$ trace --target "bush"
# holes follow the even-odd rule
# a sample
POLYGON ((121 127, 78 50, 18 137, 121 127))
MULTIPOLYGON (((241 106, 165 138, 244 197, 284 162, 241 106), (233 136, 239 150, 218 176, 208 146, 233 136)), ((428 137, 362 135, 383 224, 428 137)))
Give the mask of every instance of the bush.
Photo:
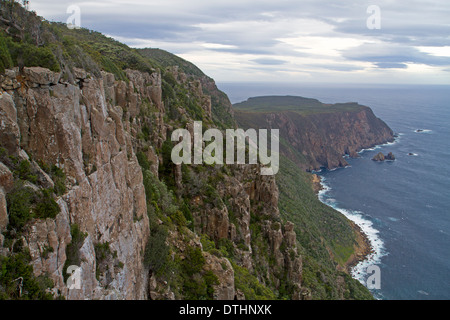
POLYGON ((54 286, 53 283, 49 278, 44 276, 37 278, 33 276, 33 269, 31 265, 29 265, 31 258, 29 252, 25 251, 6 257, 0 256, 0 300, 50 300, 54 297, 45 290, 54 286), (23 284, 21 290, 19 288, 19 283, 23 284))
POLYGON ((201 249, 188 246, 186 249, 185 254, 185 258, 182 262, 181 265, 183 281, 183 285, 184 299, 191 300, 196 300, 213 299, 214 285, 220 284, 216 275, 211 271, 204 271, 203 269, 206 261, 202 253, 201 249))
POLYGON ((25 187, 22 183, 16 183, 16 184, 12 191, 8 193, 6 197, 7 203, 7 207, 9 218, 8 230, 14 230, 18 233, 20 233, 24 227, 26 223, 32 219, 32 209, 33 205, 36 201, 36 195, 34 190, 29 187, 25 187))
POLYGON ((166 228, 158 225, 159 226, 153 226, 145 249, 144 261, 144 265, 157 275, 160 272, 166 264, 169 253, 169 248, 166 242, 167 237, 168 233, 166 228))
POLYGON ((55 72, 60 72, 60 66, 55 56, 52 51, 49 47, 37 47, 34 45, 24 42, 15 42, 11 39, 8 39, 8 44, 9 51, 15 65, 19 65, 19 62, 22 62, 24 66, 31 67, 42 67, 47 68, 55 72))
POLYGON ((3 36, 1 32, 0 33, 0 73, 4 73, 5 69, 7 69, 13 67, 13 61, 10 55, 10 54, 5 37, 3 36))
POLYGON ((100 280, 100 275, 105 273, 107 270, 107 264, 108 260, 112 255, 109 245, 109 241, 104 243, 98 243, 94 245, 95 256, 96 260, 96 276, 97 280, 100 280))
POLYGON ((42 190, 42 195, 41 200, 37 203, 35 211, 36 217, 39 218, 44 219, 49 218, 54 219, 60 211, 60 208, 53 198, 53 194, 52 194, 51 190, 47 189, 46 190, 42 190))
POLYGON ((54 182, 54 191, 56 195, 63 195, 66 191, 66 187, 65 183, 66 179, 66 176, 63 170, 55 165, 53 165, 51 169, 51 175, 52 179, 54 182))
POLYGON ((186 257, 184 261, 183 259, 182 265, 184 272, 189 276, 191 276, 201 271, 205 263, 205 259, 200 248, 196 248, 188 246, 186 250, 186 257))
POLYGON ((64 281, 66 282, 70 275, 67 272, 67 268, 72 265, 80 266, 81 260, 79 251, 82 246, 87 235, 80 230, 78 225, 74 224, 71 227, 71 234, 72 238, 71 243, 67 245, 66 250, 66 256, 67 258, 64 265, 63 269, 63 273, 64 281))
POLYGON ((29 181, 35 184, 36 184, 37 180, 37 176, 33 174, 30 162, 28 160, 24 160, 19 163, 17 170, 14 172, 16 176, 18 176, 20 179, 29 181))

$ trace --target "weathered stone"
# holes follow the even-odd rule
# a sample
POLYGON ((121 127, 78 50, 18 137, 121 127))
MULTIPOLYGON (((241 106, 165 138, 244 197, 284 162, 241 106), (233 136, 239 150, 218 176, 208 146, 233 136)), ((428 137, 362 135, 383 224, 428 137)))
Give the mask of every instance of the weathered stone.
POLYGON ((9 221, 7 209, 6 195, 3 188, 1 186, 0 188, 0 233, 4 231, 4 229, 5 231, 9 221))
POLYGON ((380 152, 371 159, 374 161, 380 162, 385 161, 385 155, 381 152, 380 152))
POLYGON ((55 85, 58 83, 61 76, 61 72, 53 72, 48 69, 40 67, 26 67, 22 70, 30 82, 41 85, 55 85))
POLYGON ((392 161, 396 160, 396 158, 392 152, 388 152, 390 153, 384 158, 387 160, 392 161))
POLYGON ((2 187, 7 193, 13 186, 14 181, 13 174, 9 169, 9 168, 5 166, 1 161, 0 163, 0 187, 2 187))
POLYGON ((235 296, 234 277, 234 272, 231 264, 228 259, 224 258, 219 258, 208 253, 204 253, 205 258, 206 262, 206 270, 212 271, 218 278, 219 284, 214 286, 214 292, 213 296, 215 300, 233 300, 235 296))
POLYGON ((19 127, 17 123, 17 110, 14 102, 12 97, 7 93, 0 93, 0 139, 2 147, 4 148, 12 155, 17 153, 19 149, 20 136, 20 132, 19 127))

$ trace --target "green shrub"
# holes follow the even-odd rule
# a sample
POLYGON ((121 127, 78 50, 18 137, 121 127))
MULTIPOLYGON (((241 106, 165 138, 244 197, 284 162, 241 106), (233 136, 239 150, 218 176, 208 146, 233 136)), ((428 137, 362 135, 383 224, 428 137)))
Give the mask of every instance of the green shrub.
POLYGON ((235 287, 243 292, 245 296, 246 300, 276 300, 276 295, 263 284, 253 275, 245 268, 238 265, 232 262, 232 264, 235 274, 235 287))
POLYGON ((205 263, 205 259, 200 248, 192 247, 188 246, 186 250, 186 257, 182 264, 184 272, 189 276, 191 276, 201 271, 205 263))
POLYGON ((169 252, 169 248, 166 241, 168 234, 167 230, 164 226, 154 225, 151 229, 150 237, 149 238, 145 250, 144 261, 144 265, 157 275, 163 268, 166 265, 169 252))
POLYGON ((38 203, 37 204, 35 210, 35 214, 37 218, 45 219, 48 218, 54 219, 60 211, 60 208, 53 198, 53 194, 52 194, 51 190, 47 189, 43 190, 42 191, 42 196, 38 203))
POLYGON ((30 162, 28 160, 24 160, 19 163, 17 170, 14 172, 16 176, 18 176, 20 179, 29 181, 35 184, 37 183, 37 176, 33 174, 30 162))
POLYGON ((100 275, 106 272, 107 270, 107 264, 108 260, 112 255, 109 245, 109 241, 104 243, 98 243, 94 245, 95 256, 96 260, 96 276, 97 280, 100 280, 100 275))
POLYGON ((63 273, 64 281, 66 282, 70 275, 67 272, 67 268, 72 265, 80 266, 81 262, 80 253, 79 251, 82 246, 87 235, 80 230, 78 224, 72 224, 71 227, 71 236, 72 238, 71 243, 68 244, 66 248, 66 260, 63 269, 63 273))
POLYGON ((9 51, 6 40, 1 31, 0 33, 0 73, 4 73, 5 69, 11 68, 14 64, 9 51))
POLYGON ((14 187, 12 191, 8 193, 6 197, 7 203, 7 207, 9 218, 8 230, 14 230, 18 233, 20 233, 27 222, 31 220, 33 216, 32 211, 33 206, 36 201, 36 194, 34 190, 29 187, 25 187, 22 183, 18 182, 14 187))
POLYGON ((8 257, 0 256, 0 300, 50 300, 53 298, 51 294, 46 292, 46 289, 53 288, 53 282, 47 277, 43 276, 39 278, 36 278, 33 273, 33 267, 29 264, 31 260, 29 252, 25 251, 11 255, 8 257), (22 282, 22 287, 20 292, 19 285, 22 282))
POLYGON ((65 183, 66 179, 66 176, 63 170, 55 165, 53 165, 51 169, 51 175, 52 179, 54 182, 54 191, 56 195, 63 195, 66 191, 66 187, 65 183))
POLYGON ((29 67, 42 67, 47 68, 55 72, 60 72, 60 66, 55 56, 52 51, 49 47, 37 47, 34 45, 24 42, 15 42, 11 39, 8 39, 8 47, 12 58, 15 65, 19 65, 19 61, 22 61, 23 65, 29 67))

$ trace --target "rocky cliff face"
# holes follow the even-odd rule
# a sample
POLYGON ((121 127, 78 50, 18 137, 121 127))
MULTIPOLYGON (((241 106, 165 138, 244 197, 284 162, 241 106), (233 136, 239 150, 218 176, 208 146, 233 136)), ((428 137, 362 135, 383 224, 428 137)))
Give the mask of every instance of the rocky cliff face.
MULTIPOLYGON (((5 83, 15 82, 17 88, 1 94, 0 109, 9 113, 2 117, 1 140, 10 155, 17 155, 22 159, 56 166, 65 172, 67 191, 56 200, 61 211, 57 218, 31 222, 24 234, 25 243, 30 250, 35 276, 48 274, 55 284, 55 288, 69 299, 124 298, 145 298, 146 276, 141 260, 149 230, 144 189, 142 183, 142 173, 134 152, 131 123, 123 121, 124 109, 128 105, 130 117, 136 115, 133 87, 116 81, 106 73, 103 78, 91 78, 82 70, 77 70, 77 84, 63 82, 60 74, 41 68, 25 68, 21 74, 17 69, 9 70, 2 78, 3 89, 10 89, 5 83), (66 260, 66 247, 71 241, 71 225, 78 225, 81 231, 88 234, 80 248, 83 290, 68 290, 63 280, 63 270, 66 260), (122 269, 109 266, 104 278, 96 279, 96 263, 95 244, 107 243, 123 267, 122 269), (42 252, 45 247, 53 249, 44 258, 42 252)), ((145 87, 149 97, 158 86, 157 79, 149 79, 152 87, 145 87)), ((36 165, 41 175, 46 174, 36 165)))
MULTIPOLYGON (((151 238, 148 202, 142 170, 136 155, 143 153, 156 182, 163 167, 173 170, 173 177, 177 187, 178 198, 189 198, 193 225, 189 228, 170 228, 166 243, 173 252, 173 259, 187 259, 186 251, 199 247, 205 260, 202 272, 212 272, 217 281, 213 283, 213 299, 232 299, 245 296, 235 285, 235 274, 229 258, 203 248, 201 237, 206 235, 214 243, 228 243, 235 262, 240 266, 254 272, 262 283, 278 288, 287 281, 295 289, 291 290, 293 298, 300 298, 302 274, 302 261, 296 246, 295 234, 291 223, 282 224, 277 207, 278 193, 274 177, 259 176, 259 170, 254 166, 236 166, 229 169, 221 168, 220 179, 212 183, 214 192, 206 196, 201 192, 205 181, 219 174, 217 169, 190 171, 189 176, 179 167, 173 168, 159 151, 176 123, 168 121, 168 106, 163 100, 161 73, 156 70, 152 74, 133 70, 126 70, 128 82, 116 80, 113 74, 103 72, 100 78, 81 69, 74 69, 69 75, 38 67, 25 68, 21 71, 17 68, 7 70, 0 78, 2 89, 0 96, 0 137, 3 153, 18 161, 31 164, 31 173, 38 179, 28 179, 27 184, 36 191, 55 187, 58 182, 46 168, 52 167, 64 173, 62 190, 54 196, 60 212, 53 218, 31 219, 24 228, 18 240, 29 250, 34 276, 39 277, 45 275, 53 281, 53 294, 60 294, 69 299, 166 299, 183 298, 183 288, 169 288, 165 276, 157 275, 144 263, 144 254, 151 238), (68 290, 66 270, 71 263, 81 267, 81 290, 68 290), (192 180, 199 181, 200 187, 196 188, 192 180), (265 270, 264 274, 256 272, 256 268, 265 270)), ((9 215, 6 194, 23 178, 13 174, 15 167, 0 163, 0 228, 11 236, 8 226, 9 215)), ((206 119, 211 118, 211 98, 203 93, 201 81, 191 81, 175 67, 166 71, 175 81, 199 101, 206 119)), ((186 127, 191 127, 192 120, 180 105, 176 111, 186 122, 186 127)), ((13 246, 1 249, 4 256, 14 254, 13 246)), ((156 224, 166 224, 161 220, 156 224)))
POLYGON ((394 139, 392 130, 381 120, 375 116, 369 107, 359 106, 354 110, 350 111, 304 114, 300 112, 288 111, 264 113, 248 113, 241 111, 236 112, 236 120, 245 127, 250 125, 267 128, 280 128, 280 135, 284 140, 304 157, 304 161, 300 161, 288 148, 282 146, 281 149, 288 157, 306 170, 317 170, 323 167, 330 169, 347 166, 347 162, 342 156, 358 157, 357 152, 363 149, 372 147, 376 145, 385 143, 394 139))

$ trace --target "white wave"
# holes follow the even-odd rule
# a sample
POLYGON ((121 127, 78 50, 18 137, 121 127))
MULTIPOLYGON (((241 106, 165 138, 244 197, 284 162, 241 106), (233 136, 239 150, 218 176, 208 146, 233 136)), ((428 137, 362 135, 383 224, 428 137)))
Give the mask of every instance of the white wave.
POLYGON ((430 294, 428 292, 421 290, 417 291, 418 293, 424 295, 428 296, 430 294))
POLYGON ((429 129, 417 129, 413 131, 416 133, 432 133, 433 131, 429 129))
POLYGON ((363 149, 362 149, 357 153, 360 154, 361 154, 367 151, 372 151, 383 148, 383 147, 387 146, 391 146, 400 142, 400 138, 402 134, 397 136, 396 136, 392 142, 387 142, 383 144, 377 145, 371 148, 363 149))
POLYGON ((327 192, 331 190, 331 188, 326 182, 326 178, 321 177, 322 190, 318 193, 319 200, 323 203, 333 208, 341 213, 356 224, 367 237, 371 245, 372 251, 365 259, 352 268, 351 273, 352 277, 360 281, 364 285, 366 285, 366 280, 367 276, 366 271, 369 266, 380 264, 382 257, 387 255, 388 253, 385 249, 383 240, 379 236, 379 231, 375 229, 372 222, 365 217, 363 212, 359 211, 345 209, 338 207, 337 203, 335 199, 326 197, 327 192))

